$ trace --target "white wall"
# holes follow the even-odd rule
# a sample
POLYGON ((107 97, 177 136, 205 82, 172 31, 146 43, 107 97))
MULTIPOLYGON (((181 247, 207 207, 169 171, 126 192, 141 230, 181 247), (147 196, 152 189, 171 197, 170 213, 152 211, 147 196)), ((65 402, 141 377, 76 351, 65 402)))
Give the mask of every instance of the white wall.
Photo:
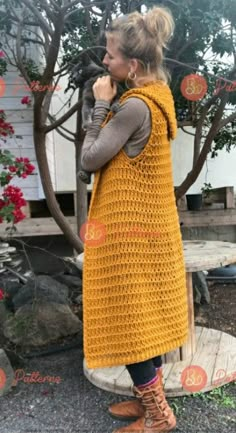
MULTIPOLYGON (((53 132, 55 171, 55 191, 60 192, 75 191, 76 187, 75 148, 74 143, 64 138, 55 130, 53 132)), ((68 105, 64 106, 65 103, 69 98, 71 91, 64 93, 64 91, 67 87, 68 83, 68 77, 66 76, 61 78, 58 84, 62 88, 59 90, 55 90, 52 101, 50 113, 54 115, 57 113, 57 118, 59 118, 71 108, 78 100, 78 91, 75 92, 72 98, 70 108, 68 105)), ((75 133, 76 129, 76 113, 67 120, 62 126, 66 128, 70 131, 75 133)))
POLYGON ((8 73, 2 77, 6 84, 6 90, 4 94, 0 99, 0 108, 4 110, 7 116, 6 121, 11 123, 15 131, 15 135, 11 138, 7 137, 5 140, 0 139, 1 149, 8 149, 15 157, 28 157, 35 166, 36 168, 33 174, 24 179, 16 177, 9 184, 15 185, 21 188, 26 200, 39 200, 39 193, 38 186, 40 182, 34 147, 32 122, 33 120, 33 113, 31 108, 21 104, 21 98, 28 95, 31 96, 29 92, 23 88, 17 89, 17 85, 22 84, 22 80, 19 76, 18 71, 12 66, 8 65, 8 73))
MULTIPOLYGON (((236 148, 233 148, 230 153, 229 153, 224 150, 219 151, 217 157, 213 159, 208 155, 207 161, 204 165, 202 170, 198 178, 188 191, 188 193, 200 193, 204 182, 211 183, 212 187, 215 188, 223 186, 234 186, 236 192, 236 148)), ((193 137, 183 132, 182 130, 178 129, 178 134, 176 140, 173 141, 172 146, 172 154, 174 177, 174 183, 176 187, 183 181, 192 167, 193 151, 193 137)), ((184 128, 190 132, 194 132, 194 128, 189 127, 184 128)))

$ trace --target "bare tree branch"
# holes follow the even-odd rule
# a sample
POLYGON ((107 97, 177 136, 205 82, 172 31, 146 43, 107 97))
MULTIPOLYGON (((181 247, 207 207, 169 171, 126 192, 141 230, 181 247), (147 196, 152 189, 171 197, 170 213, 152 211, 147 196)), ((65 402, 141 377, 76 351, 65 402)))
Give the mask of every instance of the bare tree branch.
MULTIPOLYGON (((42 121, 43 125, 45 123, 48 116, 48 114, 50 107, 52 97, 54 93, 54 90, 46 93, 44 101, 42 108, 42 121)), ((59 76, 54 86, 54 89, 56 88, 60 78, 59 76)))
MULTIPOLYGON (((52 79, 55 67, 57 60, 60 47, 61 35, 63 30, 64 24, 64 18, 63 13, 57 16, 57 20, 55 23, 55 30, 52 36, 52 38, 49 46, 48 53, 46 60, 46 64, 41 81, 42 85, 46 86, 50 84, 52 79)), ((41 106, 43 100, 47 91, 47 90, 37 93, 35 99, 35 103, 37 106, 41 106)))
MULTIPOLYGON (((76 134, 71 132, 70 130, 69 133, 71 134, 73 138, 71 138, 68 134, 68 136, 61 131, 61 129, 64 130, 65 128, 61 126, 62 127, 58 127, 54 129, 59 133, 57 134, 59 134, 64 138, 69 141, 74 143, 75 141, 76 134)), ((54 122, 54 118, 49 113, 48 116, 49 120, 53 123, 54 122)))
POLYGON ((178 128, 181 128, 185 126, 193 126, 193 122, 191 121, 186 120, 182 121, 178 121, 178 128))
POLYGON ((16 48, 17 62, 17 66, 19 69, 25 80, 30 87, 30 85, 31 81, 25 68, 22 60, 21 49, 21 36, 24 23, 22 17, 22 21, 19 23, 17 31, 16 48))
POLYGON ((91 41, 94 43, 95 39, 95 37, 93 33, 91 22, 89 10, 86 7, 85 12, 85 20, 87 28, 91 41))
MULTIPOLYGON (((15 23, 20 21, 20 19, 15 13, 15 16, 13 16, 9 14, 8 17, 11 21, 15 23)), ((39 26, 39 23, 35 22, 27 21, 25 21, 25 25, 27 25, 37 27, 39 26)))
POLYGON ((58 127, 71 117, 77 110, 79 110, 82 104, 81 100, 74 105, 74 106, 70 108, 71 109, 53 123, 55 124, 53 124, 48 126, 44 126, 43 129, 44 133, 47 133, 54 129, 58 127))
MULTIPOLYGON (((29 29, 30 33, 31 33, 37 37, 39 39, 32 39, 27 37, 23 37, 22 35, 21 40, 23 42, 30 42, 36 44, 42 45, 44 48, 44 42, 40 35, 35 31, 31 29, 29 29)), ((16 39, 16 35, 12 34, 9 31, 7 34, 14 39, 16 39)), ((25 26, 27 26, 26 22, 24 20, 24 31, 25 29, 26 31, 25 26)), ((20 19, 18 19, 17 23, 21 22, 20 21, 20 19)))
POLYGON ((182 126, 180 129, 185 133, 194 137, 195 137, 195 134, 188 131, 182 126))
POLYGON ((54 24, 55 18, 55 17, 52 10, 50 8, 46 1, 47 0, 41 0, 41 4, 42 4, 44 9, 47 14, 47 15, 54 24))
MULTIPOLYGON (((177 60, 166 57, 163 59, 168 62, 177 64, 181 66, 185 66, 187 68, 191 69, 201 72, 203 71, 196 67, 195 67, 190 64, 185 63, 183 62, 177 61, 177 60)), ((204 71, 204 74, 208 75, 217 79, 224 80, 226 82, 231 83, 229 84, 234 84, 232 80, 222 77, 222 76, 220 77, 216 75, 209 72, 204 71)))
POLYGON ((71 136, 76 137, 76 133, 74 133, 69 130, 62 125, 61 124, 60 129, 61 129, 70 135, 73 135, 71 136))
POLYGON ((61 128, 56 128, 57 133, 67 140, 68 141, 72 142, 73 143, 75 142, 75 138, 76 137, 72 138, 63 133, 60 129, 61 128))
POLYGON ((213 120, 212 124, 208 133, 204 144, 202 148, 199 156, 193 168, 187 175, 185 179, 182 183, 176 190, 176 198, 177 200, 182 197, 182 196, 194 182, 195 182, 201 171, 211 147, 211 145, 220 128, 219 127, 219 123, 224 111, 226 104, 228 100, 229 96, 225 91, 213 120))
POLYGON ((200 117, 197 123, 195 134, 194 143, 193 168, 194 167, 199 156, 199 153, 202 136, 202 129, 210 108, 216 101, 217 99, 217 95, 213 95, 205 104, 203 107, 200 117))
POLYGON ((56 1, 52 0, 50 0, 50 4, 51 2, 54 7, 56 11, 60 12, 61 9, 59 5, 58 7, 58 3, 57 5, 56 1))
MULTIPOLYGON (((88 47, 87 49, 83 49, 81 52, 80 51, 76 57, 74 57, 74 61, 77 61, 80 57, 82 55, 87 52, 92 51, 96 49, 104 49, 105 52, 105 47, 100 45, 96 45, 94 46, 88 47)), ((73 67, 75 63, 68 62, 67 64, 60 69, 58 71, 54 72, 53 76, 55 76, 59 74, 62 74, 63 72, 68 71, 68 66, 72 66, 73 67)))
POLYGON ((111 2, 106 4, 106 8, 102 19, 100 23, 100 32, 103 32, 105 29, 107 22, 109 16, 110 16, 112 5, 112 3, 111 2))
POLYGON ((221 121, 219 125, 219 129, 221 129, 227 125, 229 123, 234 121, 235 119, 236 121, 236 112, 233 113, 229 116, 221 121))
POLYGON ((46 21, 45 20, 42 15, 36 7, 28 0, 21 0, 24 5, 28 7, 35 17, 39 20, 39 24, 38 25, 40 24, 51 37, 53 36, 53 31, 46 21))
POLYGON ((80 0, 72 0, 74 1, 69 2, 71 1, 67 1, 67 3, 63 6, 61 10, 64 12, 68 9, 78 4, 79 2, 80 4, 80 0))
MULTIPOLYGON (((76 133, 74 133, 65 127, 66 126, 60 125, 60 127, 59 128, 66 132, 68 134, 75 138, 76 137, 76 133)), ((52 124, 52 122, 55 122, 55 115, 53 116, 49 113, 48 112, 48 117, 52 124)))

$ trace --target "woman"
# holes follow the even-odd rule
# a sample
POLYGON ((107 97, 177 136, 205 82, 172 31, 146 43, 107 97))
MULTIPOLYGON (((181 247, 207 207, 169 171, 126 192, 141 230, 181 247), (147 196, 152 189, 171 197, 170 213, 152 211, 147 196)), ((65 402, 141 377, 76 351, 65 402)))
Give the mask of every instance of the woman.
POLYGON ((111 75, 97 79, 93 87, 94 96, 96 100, 93 121, 87 132, 81 153, 81 164, 83 169, 96 172, 88 216, 88 231, 84 247, 83 291, 84 343, 85 358, 88 368, 99 368, 126 365, 134 383, 133 390, 137 399, 110 406, 109 411, 111 415, 124 420, 137 420, 131 424, 114 431, 118 433, 133 432, 146 433, 169 432, 176 427, 176 419, 165 398, 162 384, 161 355, 182 345, 187 340, 187 300, 182 243, 173 185, 170 140, 175 138, 177 129, 173 98, 167 83, 167 76, 162 66, 163 50, 172 34, 174 26, 172 17, 167 9, 155 7, 143 15, 135 12, 113 21, 106 33, 107 52, 103 61, 111 75), (120 105, 115 114, 110 111, 111 102, 116 94, 116 82, 126 81, 129 89, 120 99, 120 105))

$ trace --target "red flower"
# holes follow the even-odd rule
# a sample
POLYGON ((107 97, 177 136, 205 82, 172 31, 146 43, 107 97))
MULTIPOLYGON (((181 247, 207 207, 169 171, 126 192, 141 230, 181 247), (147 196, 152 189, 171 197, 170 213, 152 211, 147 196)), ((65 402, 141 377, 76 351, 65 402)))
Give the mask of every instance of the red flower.
POLYGON ((35 169, 35 166, 33 164, 27 163, 25 164, 26 174, 28 175, 32 173, 35 169))
POLYGON ((4 299, 4 290, 2 289, 0 289, 0 301, 4 299))
POLYGON ((25 96, 21 99, 21 103, 23 104, 30 105, 31 101, 29 96, 25 96))
POLYGON ((9 171, 13 173, 17 171, 17 168, 14 166, 10 166, 8 167, 9 171))
POLYGON ((19 209, 15 209, 12 213, 14 216, 14 223, 17 223, 24 219, 27 216, 19 209))

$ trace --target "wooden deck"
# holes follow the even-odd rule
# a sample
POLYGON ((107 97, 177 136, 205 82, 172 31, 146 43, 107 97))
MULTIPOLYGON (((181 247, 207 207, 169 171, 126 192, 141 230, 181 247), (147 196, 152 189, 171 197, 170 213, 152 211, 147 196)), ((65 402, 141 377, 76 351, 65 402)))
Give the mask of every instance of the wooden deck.
MULTIPOLYGON (((195 354, 184 361, 163 364, 164 387, 167 397, 173 397, 194 394, 194 382, 196 386, 202 379, 202 386, 198 386, 200 392, 206 392, 232 381, 236 381, 236 338, 226 333, 212 329, 200 327, 195 327, 196 337, 196 350, 195 354), (183 379, 183 373, 185 369, 191 367, 193 369, 189 376, 190 384, 183 379), (205 374, 204 377, 195 373, 202 370, 205 374)), ((122 395, 133 396, 132 388, 133 384, 128 372, 124 366, 99 369, 88 369, 84 359, 84 373, 88 380, 96 386, 102 389, 122 395)))
MULTIPOLYGON (((236 225, 236 209, 211 209, 213 210, 190 211, 179 211, 179 219, 182 224, 182 227, 201 227, 224 226, 232 226, 236 225)), ((17 237, 32 236, 57 235, 63 234, 62 232, 52 217, 45 217, 43 218, 27 218, 16 225, 17 232, 13 235, 17 237)), ((66 217, 66 218, 75 232, 76 230, 76 216, 66 217)), ((11 225, 4 223, 0 225, 0 236, 3 237, 6 235, 6 228, 11 225)))

